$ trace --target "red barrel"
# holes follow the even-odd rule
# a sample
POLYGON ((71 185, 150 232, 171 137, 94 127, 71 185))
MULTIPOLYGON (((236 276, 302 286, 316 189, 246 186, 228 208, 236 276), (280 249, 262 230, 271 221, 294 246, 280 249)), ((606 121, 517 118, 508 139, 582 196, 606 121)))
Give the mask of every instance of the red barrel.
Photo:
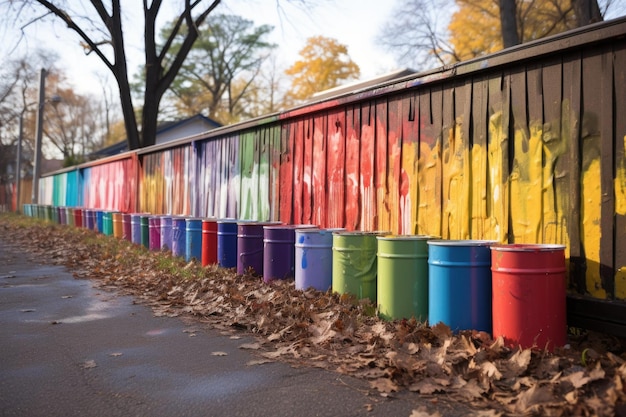
POLYGON ((217 263, 217 219, 204 219, 202 222, 202 266, 205 266, 217 263))
POLYGON ((74 223, 75 227, 83 227, 82 220, 82 209, 77 207, 75 208, 74 209, 74 223))
POLYGON ((122 216, 123 235, 123 239, 127 240, 128 241, 132 241, 132 229, 131 218, 131 214, 127 213, 123 213, 122 216))
POLYGON ((495 245, 491 247, 493 337, 503 336, 507 344, 524 348, 534 347, 551 350, 566 343, 567 334, 566 313, 566 278, 565 245, 513 244, 511 245, 495 245))

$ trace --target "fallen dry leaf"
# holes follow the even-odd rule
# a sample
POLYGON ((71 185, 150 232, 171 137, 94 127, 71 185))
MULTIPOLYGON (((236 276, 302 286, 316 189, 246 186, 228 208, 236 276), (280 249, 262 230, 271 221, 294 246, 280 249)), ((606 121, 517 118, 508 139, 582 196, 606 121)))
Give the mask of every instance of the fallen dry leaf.
POLYGON ((219 351, 218 351, 211 352, 211 355, 214 356, 227 356, 228 354, 227 352, 219 351))

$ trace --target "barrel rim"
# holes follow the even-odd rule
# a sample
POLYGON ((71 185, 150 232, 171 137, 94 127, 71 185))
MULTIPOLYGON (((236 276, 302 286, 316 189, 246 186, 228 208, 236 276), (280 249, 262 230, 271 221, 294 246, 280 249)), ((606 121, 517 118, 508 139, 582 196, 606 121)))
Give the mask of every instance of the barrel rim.
POLYGON ((422 241, 426 240, 427 241, 435 239, 441 239, 437 236, 425 235, 400 235, 388 234, 390 235, 376 236, 377 240, 394 241, 403 241, 401 240, 410 241, 422 241))
POLYGON ((316 227, 314 228, 304 228, 298 229, 297 228, 296 233, 314 233, 327 234, 331 234, 337 232, 347 231, 347 229, 345 228, 324 228, 316 227))
POLYGON ((433 240, 428 242, 429 245, 442 246, 449 246, 460 247, 464 246, 475 247, 486 247, 495 245, 499 243, 498 241, 492 240, 471 239, 465 240, 460 239, 446 240, 441 239, 439 240, 433 240))
POLYGON ((382 236, 391 234, 391 232, 389 231, 347 231, 343 232, 341 231, 339 232, 333 232, 333 236, 382 236))
POLYGON ((528 244, 525 243, 521 244, 498 244, 490 246, 492 251, 509 252, 546 252, 566 249, 566 245, 556 244, 528 244))

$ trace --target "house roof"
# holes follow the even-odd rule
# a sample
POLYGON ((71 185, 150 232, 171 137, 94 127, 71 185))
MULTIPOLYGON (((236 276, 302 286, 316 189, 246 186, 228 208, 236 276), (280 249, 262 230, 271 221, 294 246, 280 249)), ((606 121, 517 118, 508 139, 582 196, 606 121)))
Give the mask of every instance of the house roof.
MULTIPOLYGON (((169 131, 183 126, 189 123, 199 120, 203 121, 207 124, 213 126, 209 129, 213 129, 221 126, 220 123, 212 119, 201 114, 197 114, 191 117, 183 119, 163 122, 158 125, 156 134, 159 135, 169 131)), ((128 151, 128 145, 126 139, 121 141, 107 147, 98 150, 90 154, 91 159, 98 159, 107 156, 114 155, 128 151)))

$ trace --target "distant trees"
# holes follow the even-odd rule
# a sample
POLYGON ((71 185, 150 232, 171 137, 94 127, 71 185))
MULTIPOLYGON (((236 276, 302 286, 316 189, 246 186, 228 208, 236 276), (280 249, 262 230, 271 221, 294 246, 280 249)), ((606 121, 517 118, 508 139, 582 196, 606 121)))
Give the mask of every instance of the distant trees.
POLYGON ((4 145, 5 151, 1 162, 4 167, 16 165, 16 149, 20 134, 20 117, 23 122, 22 130, 23 168, 28 171, 34 150, 35 123, 38 100, 38 78, 41 67, 53 67, 48 71, 45 96, 49 99, 57 95, 60 102, 54 105, 49 101, 45 104, 43 129, 45 141, 44 151, 48 157, 60 157, 64 159, 64 165, 70 165, 84 161, 89 153, 101 147, 107 137, 105 104, 95 97, 78 94, 67 81, 62 71, 51 64, 57 58, 47 53, 41 53, 7 62, 0 71, 0 127, 0 142, 4 145))
POLYGON ((551 35, 570 29, 602 20, 605 13, 618 6, 619 0, 408 0, 399 4, 392 17, 382 30, 380 38, 382 44, 397 52, 397 57, 401 62, 419 69, 465 60, 496 51, 506 47, 551 35), (453 11, 446 15, 444 11, 453 11))
POLYGON ((315 93, 338 86, 343 81, 358 79, 360 72, 360 67, 349 58, 347 47, 334 39, 321 36, 316 36, 308 39, 306 44, 299 54, 300 58, 289 68, 284 72, 292 77, 291 88, 287 96, 296 101, 301 101, 311 97, 315 93))
MULTIPOLYGON (((273 28, 267 25, 255 26, 252 21, 233 15, 213 15, 199 29, 198 39, 191 49, 185 62, 169 88, 168 97, 179 114, 190 116, 195 114, 202 113, 224 124, 237 121, 246 115, 246 99, 253 94, 261 72, 262 65, 276 46, 270 43, 267 39, 273 28)), ((184 39, 175 37, 169 50, 174 54, 182 47, 184 39)), ((162 34, 162 40, 166 41, 169 37, 170 25, 162 34)))

